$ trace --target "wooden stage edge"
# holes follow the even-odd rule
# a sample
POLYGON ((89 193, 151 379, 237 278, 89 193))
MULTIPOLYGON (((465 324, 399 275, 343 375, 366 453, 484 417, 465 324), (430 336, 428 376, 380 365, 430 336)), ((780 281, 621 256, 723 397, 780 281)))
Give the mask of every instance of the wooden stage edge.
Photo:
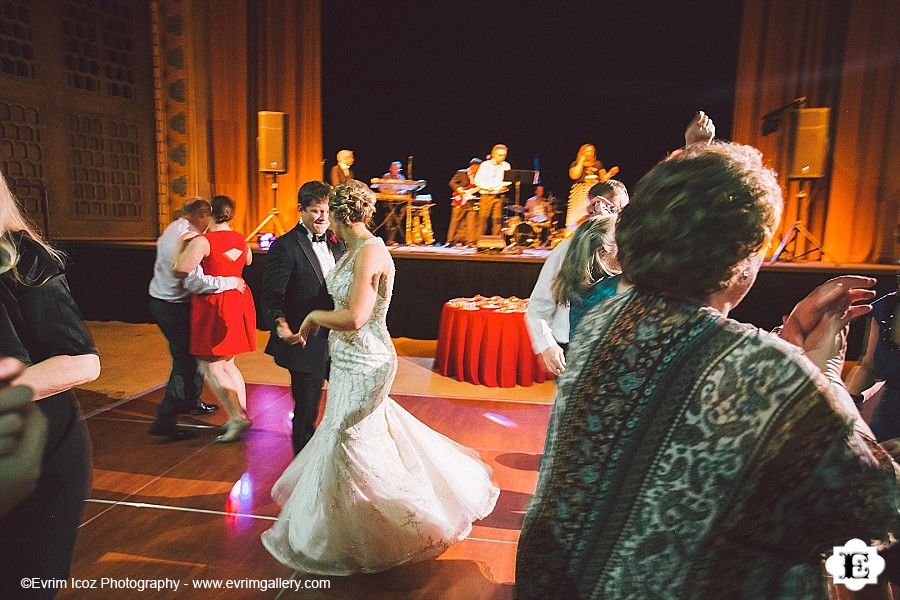
MULTIPOLYGON (((480 253, 467 248, 409 246, 389 247, 397 269, 393 299, 388 316, 388 326, 393 336, 427 340, 437 339, 441 310, 446 301, 453 298, 478 295, 528 298, 549 251, 529 249, 520 254, 502 253, 480 253)), ((97 321, 153 322, 148 307, 147 288, 152 275, 156 249, 152 241, 121 242, 80 240, 59 243, 70 259, 67 271, 70 286, 86 320, 97 321)), ((818 285, 832 277, 843 274, 867 275, 878 279, 876 290, 879 296, 896 289, 894 277, 898 266, 891 264, 840 264, 812 261, 765 263, 753 288, 743 302, 732 314, 733 318, 770 329, 802 298, 818 285)), ((253 263, 244 270, 244 277, 257 300, 262 288, 262 279, 267 255, 255 250, 253 263)), ((266 329, 260 318, 259 329, 266 329)))

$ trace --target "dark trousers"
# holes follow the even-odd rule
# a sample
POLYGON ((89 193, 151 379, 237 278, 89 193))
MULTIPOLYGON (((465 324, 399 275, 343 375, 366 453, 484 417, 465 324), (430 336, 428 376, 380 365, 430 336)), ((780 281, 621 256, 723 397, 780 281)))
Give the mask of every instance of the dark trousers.
POLYGON ((502 222, 502 214, 505 197, 501 195, 496 195, 482 194, 479 207, 479 236, 487 234, 497 236, 501 234, 502 222), (490 230, 487 229, 487 223, 490 218, 491 224, 490 230))
POLYGON ((475 230, 475 225, 477 213, 474 209, 473 201, 469 201, 465 205, 452 207, 451 218, 447 236, 447 242, 451 244, 456 243, 474 244, 477 240, 477 236, 475 230))
POLYGON ((167 340, 172 358, 172 367, 163 398, 157 413, 154 429, 174 428, 179 414, 191 410, 200 399, 203 383, 203 375, 198 369, 196 360, 190 353, 190 302, 178 303, 167 302, 151 297, 149 306, 158 326, 167 340))
POLYGON ((60 579, 67 580, 78 528, 84 509, 84 502, 90 486, 91 462, 86 432, 73 392, 66 392, 40 400, 36 403, 48 420, 48 434, 41 474, 35 491, 0 520, 0 598, 54 598, 57 589, 23 589, 20 582, 23 578, 60 579))
POLYGON ((315 423, 321 398, 323 383, 327 375, 328 367, 327 363, 323 363, 321 367, 310 373, 290 370, 291 382, 291 390, 294 401, 294 406, 292 426, 292 445, 296 456, 308 442, 315 432, 315 423))

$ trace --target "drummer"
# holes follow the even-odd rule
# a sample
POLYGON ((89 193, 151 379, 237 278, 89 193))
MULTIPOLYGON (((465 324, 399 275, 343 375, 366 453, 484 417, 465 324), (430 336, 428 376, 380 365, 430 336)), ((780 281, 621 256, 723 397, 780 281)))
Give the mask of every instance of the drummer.
POLYGON ((525 219, 539 224, 547 222, 552 211, 552 201, 548 198, 544 196, 544 186, 538 185, 535 189, 535 195, 526 200, 525 205, 525 219))

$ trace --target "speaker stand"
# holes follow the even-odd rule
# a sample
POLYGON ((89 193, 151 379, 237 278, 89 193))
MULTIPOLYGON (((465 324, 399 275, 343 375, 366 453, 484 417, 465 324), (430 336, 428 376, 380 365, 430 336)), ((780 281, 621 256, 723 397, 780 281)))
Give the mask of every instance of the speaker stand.
POLYGON ((821 242, 803 225, 801 221, 797 221, 791 226, 768 262, 773 263, 778 260, 780 255, 784 252, 788 245, 792 243, 789 253, 786 257, 780 260, 788 262, 800 259, 809 254, 818 251, 821 255, 820 260, 825 259, 827 255, 821 242), (808 243, 809 248, 797 247, 802 243, 808 243))
POLYGON ((260 231, 268 225, 270 221, 272 222, 277 236, 284 235, 285 230, 279 216, 279 212, 277 206, 277 192, 278 186, 277 177, 278 173, 271 173, 272 177, 272 181, 271 188, 273 192, 273 207, 268 214, 245 239, 248 243, 255 238, 260 231))
MULTIPOLYGON (((798 191, 796 195, 797 213, 797 220, 788 230, 768 262, 773 264, 790 245, 789 254, 781 260, 788 262, 802 259, 809 254, 816 252, 820 253, 818 260, 825 260, 827 255, 823 245, 803 224, 803 218, 807 216, 809 211, 808 200, 809 196, 806 185, 809 181, 801 180, 798 184, 798 191)), ((787 185, 790 186, 790 179, 787 185)))

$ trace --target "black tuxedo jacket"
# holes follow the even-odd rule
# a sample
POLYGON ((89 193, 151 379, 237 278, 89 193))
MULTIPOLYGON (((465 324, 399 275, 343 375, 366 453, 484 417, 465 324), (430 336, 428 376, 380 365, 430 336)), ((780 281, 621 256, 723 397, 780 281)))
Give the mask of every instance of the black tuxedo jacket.
POLYGON ((348 180, 354 178, 354 174, 352 169, 348 169, 349 174, 345 175, 343 171, 339 165, 334 165, 331 169, 330 174, 330 178, 332 186, 335 186, 348 180))
MULTIPOLYGON (((286 344, 276 336, 277 318, 284 317, 295 333, 308 313, 316 309, 333 310, 333 301, 327 291, 323 274, 306 230, 299 222, 296 227, 277 239, 269 249, 264 269, 261 302, 262 312, 266 325, 271 333, 265 352, 273 356, 278 365, 293 371, 310 372, 326 359, 328 329, 321 328, 317 335, 309 337, 306 346, 286 344)), ((327 243, 336 262, 345 252, 344 242, 332 241, 334 232, 328 231, 330 238, 327 243)))

